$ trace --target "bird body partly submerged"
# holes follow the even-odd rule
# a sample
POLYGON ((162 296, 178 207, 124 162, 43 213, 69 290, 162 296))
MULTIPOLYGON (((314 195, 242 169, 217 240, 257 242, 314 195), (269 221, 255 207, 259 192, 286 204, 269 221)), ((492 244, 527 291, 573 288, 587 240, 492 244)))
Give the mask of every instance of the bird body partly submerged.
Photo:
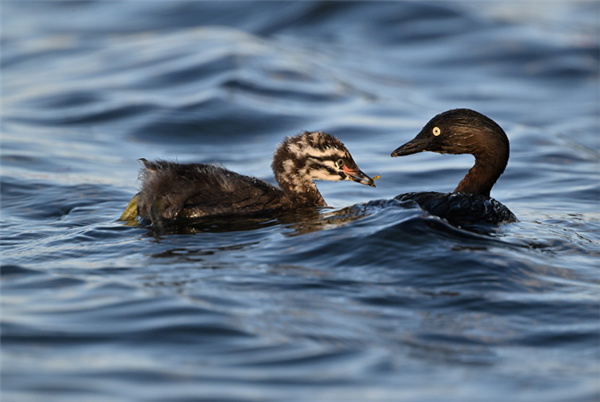
POLYGON ((236 215, 249 215, 283 209, 290 206, 289 199, 282 190, 260 179, 239 174, 219 166, 204 164, 181 164, 161 160, 149 162, 142 158, 144 166, 140 173, 143 186, 137 197, 139 215, 147 219, 159 217, 166 220, 199 218, 209 216, 236 215))
POLYGON ((493 198, 481 195, 457 193, 421 192, 414 192, 412 193, 407 193, 396 196, 395 199, 404 203, 409 202, 413 202, 419 205, 423 209, 436 216, 442 217, 452 224, 459 225, 470 225, 480 223, 494 224, 503 223, 509 223, 517 220, 515 215, 505 206, 493 198))
POLYGON ((349 180, 375 187, 373 181, 359 169, 346 148, 337 138, 322 132, 304 132, 301 134, 286 138, 275 151, 272 166, 273 171, 280 188, 274 186, 258 178, 242 175, 219 166, 203 164, 182 164, 161 160, 150 162, 144 159, 139 159, 144 165, 140 172, 141 190, 132 200, 121 217, 122 221, 140 217, 155 223, 208 217, 227 216, 249 216, 313 206, 327 206, 313 180, 323 180, 336 181, 349 180))
POLYGON ((491 189, 505 169, 509 156, 509 142, 507 136, 499 125, 484 115, 469 109, 455 109, 440 114, 431 119, 414 139, 398 148, 392 153, 392 157, 409 155, 420 152, 428 151, 446 154, 471 154, 475 156, 475 164, 452 193, 425 192, 401 194, 395 198, 403 202, 413 201, 429 213, 443 218, 454 224, 466 224, 485 223, 496 224, 513 222, 518 219, 507 207, 489 196, 491 189))

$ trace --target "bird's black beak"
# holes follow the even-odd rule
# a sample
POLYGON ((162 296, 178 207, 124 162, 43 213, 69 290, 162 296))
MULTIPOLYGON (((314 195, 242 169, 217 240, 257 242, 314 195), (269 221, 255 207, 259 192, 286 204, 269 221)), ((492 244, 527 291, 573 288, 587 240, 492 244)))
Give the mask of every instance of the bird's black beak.
POLYGON ((368 185, 372 187, 376 187, 374 183, 374 180, 365 174, 360 170, 358 168, 354 170, 350 169, 345 166, 342 168, 350 180, 354 181, 361 184, 368 185))
POLYGON ((396 149, 391 154, 392 157, 403 156, 409 155, 421 152, 426 151, 428 146, 428 141, 426 140, 420 139, 417 137, 396 149))

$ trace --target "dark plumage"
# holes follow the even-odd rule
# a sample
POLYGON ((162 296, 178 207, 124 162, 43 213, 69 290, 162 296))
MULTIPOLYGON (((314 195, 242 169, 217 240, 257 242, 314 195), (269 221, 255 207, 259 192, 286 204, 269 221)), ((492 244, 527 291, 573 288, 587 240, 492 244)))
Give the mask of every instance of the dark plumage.
POLYGON ((304 207, 326 205, 313 180, 325 180, 334 181, 349 180, 375 187, 373 181, 359 169, 346 148, 337 138, 322 132, 304 132, 301 134, 286 138, 275 151, 272 166, 276 181, 282 188, 277 188, 262 180, 239 174, 218 166, 202 164, 181 164, 160 160, 150 162, 144 159, 140 159, 144 165, 140 172, 141 190, 132 200, 120 219, 129 220, 138 217, 150 220, 154 223, 204 217, 257 215, 282 210, 289 210, 304 207))
POLYGON ((453 224, 489 223, 496 224, 516 221, 515 215, 504 205, 489 196, 491 189, 505 169, 509 158, 509 142, 505 133, 499 125, 484 115, 469 109, 455 109, 440 114, 431 119, 414 139, 396 149, 390 156, 403 156, 425 151, 454 154, 472 154, 475 158, 475 164, 452 193, 425 192, 401 194, 395 198, 401 201, 413 201, 432 214, 446 219, 453 224))

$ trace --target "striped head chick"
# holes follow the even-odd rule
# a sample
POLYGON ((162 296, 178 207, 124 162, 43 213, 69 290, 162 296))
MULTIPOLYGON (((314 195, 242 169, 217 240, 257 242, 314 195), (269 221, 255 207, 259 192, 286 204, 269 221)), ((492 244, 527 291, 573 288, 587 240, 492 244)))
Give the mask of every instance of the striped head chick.
POLYGON ((299 135, 288 137, 279 145, 274 154, 272 168, 275 179, 295 207, 304 206, 327 206, 315 184, 313 180, 341 181, 347 180, 375 187, 374 181, 360 170, 347 149, 341 141, 329 134, 320 131, 312 132, 304 132, 299 135))

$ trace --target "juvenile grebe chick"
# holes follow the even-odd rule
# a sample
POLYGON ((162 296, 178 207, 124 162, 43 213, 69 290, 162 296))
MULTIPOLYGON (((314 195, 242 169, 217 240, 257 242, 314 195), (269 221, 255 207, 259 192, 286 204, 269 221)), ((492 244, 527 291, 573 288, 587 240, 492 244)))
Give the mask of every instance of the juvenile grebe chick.
POLYGON ((505 169, 509 158, 509 140, 501 127, 488 117, 470 109, 454 109, 437 115, 429 121, 415 138, 392 152, 392 157, 409 155, 425 151, 429 151, 444 154, 472 154, 475 158, 475 164, 452 193, 422 192, 402 194, 394 197, 400 201, 414 201, 431 214, 442 217, 454 224, 472 224, 477 222, 496 224, 516 221, 515 215, 504 205, 489 196, 491 189, 505 169))
POLYGON ((218 166, 202 164, 182 164, 160 160, 152 162, 140 158, 144 166, 140 171, 141 190, 132 200, 120 220, 129 220, 139 216, 144 219, 149 219, 155 224, 160 222, 207 217, 256 215, 281 210, 289 210, 313 206, 327 206, 313 180, 343 181, 348 180, 375 187, 373 180, 359 169, 344 144, 330 134, 319 132, 304 132, 299 135, 288 137, 278 146, 273 157, 272 169, 280 189, 260 179, 239 174, 218 166))

